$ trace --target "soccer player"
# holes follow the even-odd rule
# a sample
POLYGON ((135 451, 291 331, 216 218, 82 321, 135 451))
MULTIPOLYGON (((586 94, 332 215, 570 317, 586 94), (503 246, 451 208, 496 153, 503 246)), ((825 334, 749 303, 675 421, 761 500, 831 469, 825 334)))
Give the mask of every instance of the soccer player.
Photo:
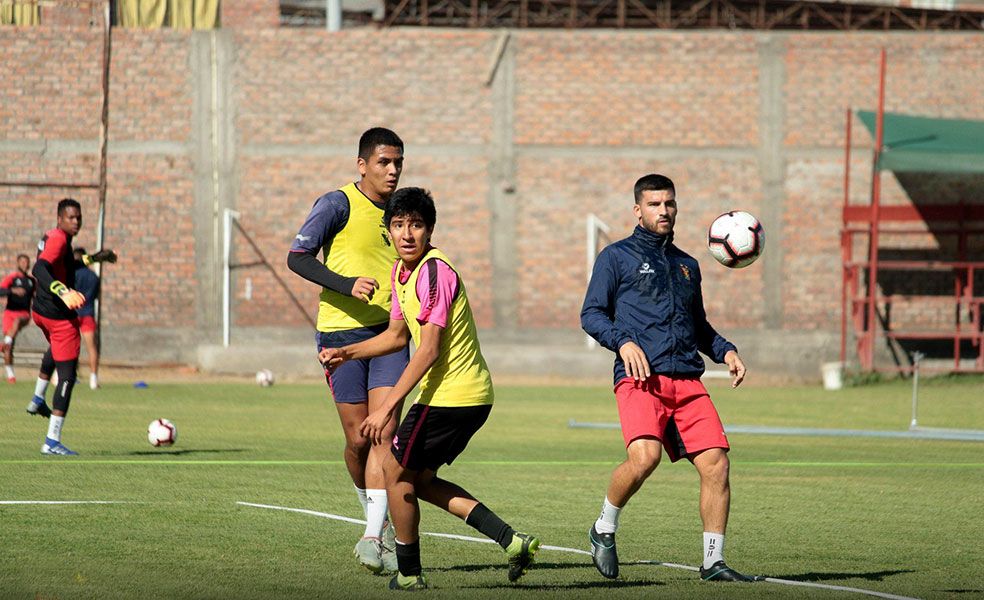
MULTIPOLYGON (((364 132, 359 142, 357 164, 360 180, 328 193, 317 199, 291 246, 287 261, 288 267, 302 277, 322 287, 317 325, 316 342, 318 349, 338 347, 370 338, 385 330, 389 319, 391 296, 389 275, 397 256, 383 226, 383 206, 398 185, 404 162, 404 143, 392 130, 376 127, 364 132)), ((382 464, 386 448, 373 448, 360 429, 362 422, 387 396, 407 364, 409 351, 401 347, 386 355, 352 362, 333 372, 324 371, 345 435, 344 459, 367 521, 363 536, 354 547, 357 560, 373 573, 395 572, 397 568, 392 527, 386 526, 387 500, 382 464)), ((395 429, 394 422, 386 433, 391 436, 395 429)))
MULTIPOLYGON (((75 289, 75 273, 77 265, 70 243, 82 226, 81 206, 75 199, 65 198, 57 204, 57 227, 48 231, 40 241, 33 273, 38 285, 34 307, 34 321, 50 344, 42 359, 34 396, 27 408, 29 414, 50 417, 48 431, 41 449, 41 454, 58 455, 78 455, 61 443, 62 428, 68 410, 75 381, 80 347, 79 319, 76 310, 85 303, 85 297, 75 289), (55 389, 51 409, 47 406, 44 396, 52 375, 56 370, 58 374, 58 384, 55 389)), ((90 256, 85 254, 82 258, 83 265, 102 261, 115 262, 117 257, 113 250, 103 249, 90 256)))
POLYGON ((2 332, 3 338, 0 344, 0 350, 3 354, 7 382, 12 384, 16 382, 14 368, 13 351, 16 338, 20 330, 29 323, 31 316, 31 304, 33 299, 35 287, 35 281, 29 273, 30 265, 30 258, 24 254, 19 254, 17 258, 17 269, 6 276, 0 283, 0 296, 7 295, 7 303, 2 320, 2 332))
POLYGON ((448 258, 430 244, 436 221, 436 211, 431 194, 420 188, 404 188, 394 193, 386 203, 385 224, 401 258, 392 270, 392 309, 388 328, 371 339, 351 345, 323 350, 319 357, 329 370, 337 370, 350 362, 387 354, 407 346, 411 337, 417 349, 397 383, 361 424, 361 431, 379 448, 391 447, 384 465, 391 512, 396 529, 396 549, 399 571, 390 581, 390 589, 414 590, 428 587, 420 563, 418 497, 460 518, 504 548, 509 562, 508 580, 516 581, 529 569, 540 543, 537 538, 514 530, 464 489, 436 475, 442 464, 451 464, 488 418, 494 399, 491 377, 482 354, 464 283, 448 258), (405 397, 419 382, 421 390, 393 438, 389 433, 405 397))
POLYGON ((615 538, 620 512, 658 465, 664 449, 672 462, 685 458, 695 466, 700 478, 699 512, 703 523, 704 553, 699 577, 709 581, 754 581, 730 568, 724 561, 724 542, 730 502, 728 443, 721 421, 700 379, 705 367, 698 350, 718 363, 727 363, 735 388, 743 381, 746 370, 735 346, 717 333, 707 320, 701 294, 699 262, 673 245, 673 231, 678 209, 673 182, 665 176, 650 173, 635 183, 633 212, 639 223, 630 236, 606 247, 597 257, 581 313, 582 328, 603 346, 615 352, 614 387, 627 459, 613 471, 600 516, 588 532, 594 564, 605 578, 615 578, 619 574, 615 538))
POLYGON ((74 251, 77 267, 75 273, 75 289, 86 298, 85 302, 77 311, 79 317, 81 338, 86 346, 90 370, 89 383, 90 389, 94 390, 99 388, 98 377, 99 355, 96 339, 95 301, 98 297, 100 284, 99 278, 82 260, 87 253, 85 248, 78 247, 74 251))

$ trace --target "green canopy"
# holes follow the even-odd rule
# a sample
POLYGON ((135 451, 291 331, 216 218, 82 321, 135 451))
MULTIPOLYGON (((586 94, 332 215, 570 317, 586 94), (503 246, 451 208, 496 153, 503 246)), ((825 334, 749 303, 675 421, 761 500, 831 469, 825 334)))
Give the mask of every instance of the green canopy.
MULTIPOLYGON (((984 121, 934 118, 884 113, 883 149, 878 169, 899 172, 937 172, 984 173, 984 121)), ((876 127, 876 112, 858 111, 858 116, 874 138, 876 127)))

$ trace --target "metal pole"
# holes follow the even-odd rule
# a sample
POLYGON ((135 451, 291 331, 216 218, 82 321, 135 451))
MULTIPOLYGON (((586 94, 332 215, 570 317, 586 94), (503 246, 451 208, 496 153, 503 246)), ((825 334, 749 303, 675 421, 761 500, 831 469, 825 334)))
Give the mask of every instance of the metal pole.
MULTIPOLYGON (((842 261, 841 336, 840 355, 840 361, 843 365, 846 361, 848 301, 848 280, 852 238, 848 228, 848 224, 843 215, 849 205, 851 137, 852 113, 851 109, 847 107, 846 112, 845 146, 844 202, 842 212, 842 229, 841 239, 842 261)), ((853 303, 853 297, 849 300, 853 303)))
POLYGON ((326 0, 326 27, 328 31, 340 31, 342 24, 342 11, 341 0, 326 0))
POLYGON ((231 276, 230 258, 231 252, 232 230, 233 219, 239 219, 239 213, 230 209, 225 209, 223 216, 223 346, 227 348, 230 344, 231 304, 231 288, 230 290, 231 276))
POLYGON ((883 149, 883 130, 886 62, 886 52, 883 47, 880 52, 879 89, 878 106, 876 116, 876 137, 874 153, 870 233, 868 291, 867 297, 868 339, 866 365, 868 369, 874 369, 874 358, 876 335, 876 315, 877 293, 879 229, 880 211, 881 177, 880 159, 883 149))
POLYGON ((910 430, 917 429, 917 413, 918 391, 919 369, 920 362, 924 355, 923 353, 917 351, 913 353, 913 381, 912 404, 912 410, 910 426, 910 430))
MULTIPOLYGON (((112 30, 110 8, 110 0, 105 0, 103 9, 104 27, 102 65, 102 97, 100 139, 100 155, 98 189, 98 206, 96 240, 96 250, 101 250, 105 240, 105 222, 107 187, 107 165, 108 143, 109 109, 110 70, 111 56, 111 34, 112 30)), ((101 293, 104 288, 102 280, 94 305, 94 315, 96 323, 95 337, 97 349, 101 346, 101 293)), ((101 280, 105 278, 100 263, 96 263, 95 271, 101 280)))

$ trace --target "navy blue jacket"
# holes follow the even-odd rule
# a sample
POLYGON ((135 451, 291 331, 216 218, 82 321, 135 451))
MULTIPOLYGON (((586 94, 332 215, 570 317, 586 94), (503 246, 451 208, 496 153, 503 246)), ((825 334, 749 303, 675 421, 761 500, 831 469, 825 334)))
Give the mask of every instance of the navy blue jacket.
POLYGON ((607 246, 597 258, 581 312, 581 327, 602 346, 615 352, 614 379, 616 383, 626 376, 624 364, 618 352, 619 347, 628 341, 633 341, 644 351, 653 374, 699 377, 704 371, 704 363, 698 353, 702 352, 717 363, 723 363, 725 354, 737 348, 716 332, 707 320, 701 292, 701 279, 698 262, 672 244, 672 237, 655 234, 637 226, 631 236, 607 246))

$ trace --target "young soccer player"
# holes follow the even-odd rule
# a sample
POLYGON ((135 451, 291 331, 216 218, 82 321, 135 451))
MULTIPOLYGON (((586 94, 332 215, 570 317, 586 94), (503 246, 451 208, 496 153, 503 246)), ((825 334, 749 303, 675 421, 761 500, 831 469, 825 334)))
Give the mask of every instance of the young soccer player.
POLYGON ((0 351, 3 355, 7 382, 12 384, 16 382, 15 373, 13 367, 14 363, 13 352, 15 341, 20 331, 31 321, 31 306, 36 285, 33 276, 29 274, 30 264, 30 258, 24 254, 19 254, 17 258, 17 270, 10 273, 0 282, 0 296, 7 296, 7 301, 2 320, 2 342, 0 342, 0 351))
MULTIPOLYGON (((75 383, 80 346, 80 324, 76 310, 84 304, 86 298, 74 289, 76 262, 70 243, 82 226, 81 205, 75 199, 65 198, 58 203, 56 228, 48 231, 40 241, 33 273, 38 285, 34 309, 34 321, 51 345, 43 356, 34 396, 26 409, 29 414, 50 417, 48 431, 41 449, 41 454, 60 455, 77 455, 61 443, 61 433, 75 383), (57 370, 58 380, 51 409, 47 406, 44 396, 52 374, 57 370)), ((82 263, 103 262, 116 262, 116 254, 111 250, 103 249, 90 256, 83 256, 82 263)))
POLYGON ((399 573, 391 579, 389 588, 407 590, 427 588, 420 561, 418 497, 452 514, 495 541, 506 551, 509 565, 508 579, 515 582, 528 570, 540 545, 538 538, 514 530, 463 488, 436 475, 439 468, 455 459, 488 418, 494 399, 491 377, 482 354, 465 286, 449 258, 430 244, 436 222, 436 211, 431 194, 420 188, 404 188, 394 193, 386 203, 384 221, 400 258, 392 272, 393 301, 388 329, 373 338, 356 344, 321 351, 321 362, 332 371, 348 361, 383 355, 407 346, 411 337, 417 348, 397 383, 360 426, 364 434, 378 447, 392 446, 383 463, 392 517, 395 525, 399 573), (420 382, 420 392, 393 438, 387 432, 404 398, 420 382))
POLYGON ((632 235, 605 248, 597 258, 581 312, 582 328, 603 346, 615 352, 615 395, 628 459, 613 471, 599 518, 588 532, 595 567, 607 578, 617 577, 619 568, 615 540, 621 510, 659 464, 664 448, 672 462, 685 458, 695 466, 700 478, 699 512, 703 523, 704 553, 699 575, 706 581, 754 581, 730 568, 724 561, 724 544, 730 498, 728 444, 721 421, 700 378, 705 366, 698 351, 729 367, 736 388, 747 372, 735 346, 717 333, 707 320, 703 304, 698 262, 672 244, 677 208, 674 183, 664 175, 650 174, 639 179, 634 186, 634 213, 639 222, 632 235))
MULTIPOLYGON (((361 179, 318 198, 291 245, 287 263, 291 271, 322 287, 318 315, 316 341, 318 350, 342 346, 370 338, 386 329, 389 318, 391 296, 389 275, 397 256, 383 226, 383 205, 397 187, 403 169, 404 143, 392 130, 377 127, 366 130, 360 138, 356 163, 361 179)), ((387 497, 381 464, 386 453, 386 448, 372 446, 359 430, 366 416, 380 404, 399 377, 408 361, 408 349, 402 348, 382 356, 350 362, 335 371, 325 373, 346 439, 344 459, 367 521, 365 530, 354 551, 358 561, 373 574, 396 571, 393 528, 385 526, 387 511, 387 497)), ((387 435, 395 431, 395 421, 387 435)))

